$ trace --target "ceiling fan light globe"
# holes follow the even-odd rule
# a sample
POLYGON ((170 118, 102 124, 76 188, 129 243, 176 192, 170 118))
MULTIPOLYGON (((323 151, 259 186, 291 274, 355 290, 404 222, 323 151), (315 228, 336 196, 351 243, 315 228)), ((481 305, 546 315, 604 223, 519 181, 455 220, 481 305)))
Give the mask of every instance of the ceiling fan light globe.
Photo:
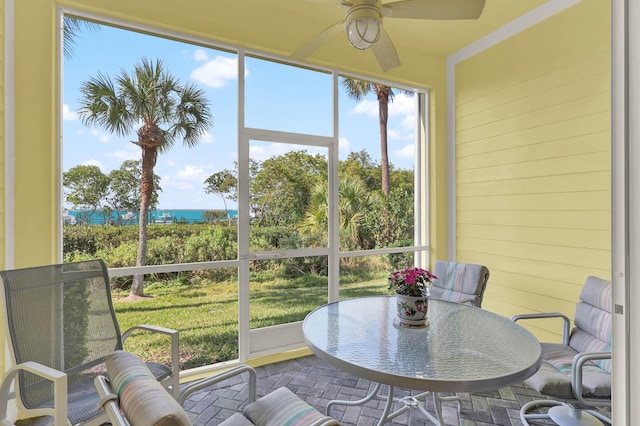
POLYGON ((368 48, 378 40, 380 36, 382 23, 380 10, 374 6, 366 5, 359 5, 351 8, 347 13, 345 25, 347 36, 350 44, 358 49, 363 50, 368 48))

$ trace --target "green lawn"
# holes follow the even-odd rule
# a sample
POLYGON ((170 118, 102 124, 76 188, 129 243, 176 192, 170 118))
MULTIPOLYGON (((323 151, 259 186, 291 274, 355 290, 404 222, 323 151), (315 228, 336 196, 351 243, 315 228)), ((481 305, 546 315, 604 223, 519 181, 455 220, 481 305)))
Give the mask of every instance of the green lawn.
MULTIPOLYGON (((118 301, 128 293, 114 291, 114 303, 121 330, 140 324, 152 324, 180 330, 181 370, 238 358, 238 325, 237 280, 213 283, 207 282, 194 286, 177 282, 148 284, 144 294, 153 297, 138 301, 118 301)), ((279 278, 252 280, 251 295, 251 327, 256 328, 303 320, 307 313, 327 302, 327 277, 308 275, 299 278, 285 279, 279 278)), ((168 338, 144 333, 129 337, 124 347, 145 359, 169 363, 168 338)), ((358 277, 352 277, 341 287, 341 298, 348 298, 369 295, 388 294, 385 274, 380 273, 373 276, 369 274, 358 277)))

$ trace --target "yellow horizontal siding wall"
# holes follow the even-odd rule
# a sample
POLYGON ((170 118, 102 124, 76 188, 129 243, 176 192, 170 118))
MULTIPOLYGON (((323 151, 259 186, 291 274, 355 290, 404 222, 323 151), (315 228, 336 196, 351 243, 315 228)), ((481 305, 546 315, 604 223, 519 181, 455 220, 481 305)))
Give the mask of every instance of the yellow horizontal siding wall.
MULTIPOLYGON (((610 118, 609 1, 585 0, 576 5, 458 64, 455 69, 456 81, 456 256, 459 261, 486 264, 491 272, 483 307, 506 316, 526 312, 560 311, 572 317, 581 288, 588 274, 610 279, 610 196, 610 118)), ((557 340, 560 329, 557 323, 547 321, 530 328, 540 339, 557 340)))

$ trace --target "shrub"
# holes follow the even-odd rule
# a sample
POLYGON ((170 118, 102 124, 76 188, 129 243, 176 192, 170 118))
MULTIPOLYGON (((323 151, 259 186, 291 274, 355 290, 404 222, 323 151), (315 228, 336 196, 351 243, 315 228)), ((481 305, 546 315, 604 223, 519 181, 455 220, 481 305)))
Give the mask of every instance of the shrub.
POLYGON ((237 255, 237 241, 231 240, 229 234, 222 228, 216 227, 203 230, 198 234, 189 236, 184 243, 184 262, 199 262, 235 259, 237 255))

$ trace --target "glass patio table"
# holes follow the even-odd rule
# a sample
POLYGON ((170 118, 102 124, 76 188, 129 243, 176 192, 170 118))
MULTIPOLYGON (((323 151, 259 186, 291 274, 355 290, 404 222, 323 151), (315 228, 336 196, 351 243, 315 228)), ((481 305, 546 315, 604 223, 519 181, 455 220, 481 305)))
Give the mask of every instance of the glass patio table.
POLYGON ((411 408, 416 407, 435 424, 443 425, 441 401, 458 398, 438 395, 442 392, 473 392, 496 389, 516 384, 533 375, 541 366, 541 347, 536 338, 527 330, 506 318, 485 310, 463 304, 429 299, 428 327, 407 327, 399 324, 394 296, 375 296, 343 300, 322 306, 309 313, 303 322, 303 331, 306 342, 315 355, 324 361, 344 371, 377 383, 372 392, 360 401, 330 401, 327 407, 327 413, 334 404, 353 405, 362 404, 377 396, 382 384, 389 385, 386 405, 378 425, 383 424, 411 408), (402 398, 404 406, 391 414, 395 386, 426 392, 412 397, 402 398), (427 393, 433 393, 436 417, 426 410, 427 393))

